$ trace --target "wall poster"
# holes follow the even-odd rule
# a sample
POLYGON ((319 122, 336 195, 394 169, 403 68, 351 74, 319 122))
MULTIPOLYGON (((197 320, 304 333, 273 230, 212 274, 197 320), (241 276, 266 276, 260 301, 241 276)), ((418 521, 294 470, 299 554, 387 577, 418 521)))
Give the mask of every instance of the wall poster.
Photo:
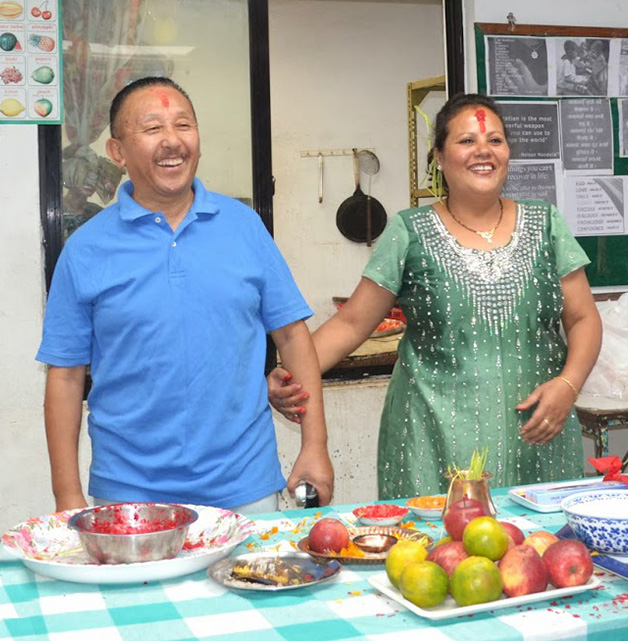
POLYGON ((608 290, 628 290, 628 101, 628 29, 539 25, 519 25, 479 23, 475 25, 476 35, 478 90, 495 98, 499 104, 508 132, 511 155, 509 174, 503 192, 504 196, 515 199, 537 199, 551 202, 558 207, 572 232, 592 261, 586 269, 591 286, 608 290))
POLYGON ((63 109, 61 0, 0 0, 0 124, 18 123, 37 124, 59 124, 63 122, 63 109))

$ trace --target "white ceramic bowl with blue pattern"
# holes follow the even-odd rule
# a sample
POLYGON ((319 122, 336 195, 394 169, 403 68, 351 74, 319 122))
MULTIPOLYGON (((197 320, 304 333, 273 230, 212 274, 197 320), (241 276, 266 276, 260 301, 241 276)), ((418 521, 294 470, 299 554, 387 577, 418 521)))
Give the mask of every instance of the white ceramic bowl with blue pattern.
POLYGON ((569 525, 577 537, 590 548, 606 554, 617 555, 628 555, 628 488, 624 490, 606 490, 577 493, 567 497, 561 502, 561 508, 567 519, 569 525))

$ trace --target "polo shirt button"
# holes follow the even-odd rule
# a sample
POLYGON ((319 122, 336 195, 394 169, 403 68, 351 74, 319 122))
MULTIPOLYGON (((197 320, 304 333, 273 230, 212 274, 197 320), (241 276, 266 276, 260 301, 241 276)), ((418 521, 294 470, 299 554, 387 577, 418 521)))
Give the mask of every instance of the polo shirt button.
POLYGON ((161 219, 159 216, 155 218, 155 222, 158 223, 162 222, 161 221, 161 219))
POLYGON ((176 241, 173 241, 172 243, 172 247, 176 247, 177 245, 176 241))

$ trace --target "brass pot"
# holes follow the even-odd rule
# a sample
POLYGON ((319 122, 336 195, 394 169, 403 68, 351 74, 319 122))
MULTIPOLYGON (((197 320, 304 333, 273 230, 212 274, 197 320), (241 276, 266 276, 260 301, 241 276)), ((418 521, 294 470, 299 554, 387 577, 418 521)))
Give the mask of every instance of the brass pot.
POLYGON ((485 507, 487 515, 495 517, 497 512, 493 503, 488 482, 492 475, 488 472, 483 472, 481 479, 468 479, 469 470, 459 470, 456 472, 449 471, 444 474, 449 480, 449 486, 447 494, 447 500, 443 512, 444 515, 449 506, 464 497, 480 501, 485 507))

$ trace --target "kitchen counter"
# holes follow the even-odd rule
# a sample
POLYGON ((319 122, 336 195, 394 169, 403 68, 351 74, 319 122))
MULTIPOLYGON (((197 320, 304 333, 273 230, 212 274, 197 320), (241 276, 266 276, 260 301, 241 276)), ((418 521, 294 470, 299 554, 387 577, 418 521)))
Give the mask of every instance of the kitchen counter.
MULTIPOLYGON (((177 640, 326 641, 368 639, 379 641, 469 641, 526 641, 564 639, 619 641, 628 639, 628 580, 595 568, 600 587, 574 596, 437 621, 421 618, 380 593, 367 582, 370 576, 384 571, 384 565, 347 564, 333 581, 295 590, 268 593, 231 591, 209 578, 204 570, 173 580, 132 585, 91 585, 52 580, 35 574, 18 561, 0 561, 0 639, 18 639, 22 641, 144 641, 177 640)), ((324 516, 350 516, 355 504, 314 510, 296 510, 256 516, 256 534, 238 547, 234 554, 265 548, 289 549, 306 535, 320 511, 324 516)), ((540 514, 510 501, 504 489, 492 491, 499 518, 512 519, 525 532, 537 529, 558 530, 566 523, 561 512, 540 514)), ((437 539, 442 535, 442 523, 414 519, 415 526, 437 539)))

